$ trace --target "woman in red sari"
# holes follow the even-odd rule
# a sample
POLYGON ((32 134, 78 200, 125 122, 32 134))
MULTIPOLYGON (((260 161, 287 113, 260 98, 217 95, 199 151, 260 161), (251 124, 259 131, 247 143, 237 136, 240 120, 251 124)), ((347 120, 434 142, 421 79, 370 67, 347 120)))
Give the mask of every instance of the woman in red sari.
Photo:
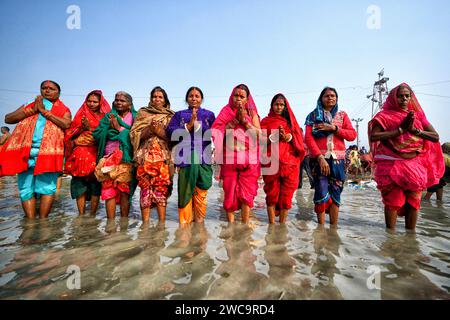
POLYGON ((385 205, 385 220, 387 229, 395 229, 397 216, 405 216, 405 223, 406 229, 415 229, 421 200, 422 191, 438 182, 444 171, 444 164, 442 152, 439 143, 439 135, 427 119, 414 93, 408 84, 403 83, 391 90, 382 110, 369 122, 369 135, 375 155, 374 159, 376 164, 375 175, 375 180, 380 191, 385 205))
POLYGON ((298 124, 294 114, 291 109, 288 101, 283 94, 279 93, 273 97, 269 114, 261 122, 261 129, 266 129, 268 138, 268 151, 267 155, 271 158, 278 150, 278 155, 275 160, 279 162, 277 166, 273 167, 273 163, 267 165, 271 170, 279 169, 269 174, 263 174, 264 184, 264 190, 266 194, 266 200, 269 223, 273 225, 277 211, 279 214, 279 219, 280 223, 285 223, 288 214, 288 210, 292 207, 292 198, 294 193, 298 188, 300 172, 300 165, 304 157, 305 153, 303 142, 302 130, 298 124))
POLYGON ((90 211, 91 215, 95 215, 98 207, 101 190, 101 183, 98 182, 94 174, 97 156, 97 148, 92 133, 97 127, 105 114, 111 110, 110 106, 103 96, 102 90, 94 90, 88 94, 83 104, 75 116, 70 128, 66 131, 65 142, 65 153, 66 157, 65 168, 65 173, 72 175, 71 186, 71 195, 72 199, 76 199, 78 210, 80 215, 84 215, 86 208, 86 201, 91 201, 91 206, 90 211))
POLYGON ((34 219, 36 214, 36 194, 40 194, 39 214, 40 218, 46 218, 51 210, 56 190, 57 177, 63 172, 64 148, 64 130, 68 129, 71 123, 71 116, 70 109, 59 99, 61 90, 59 84, 50 80, 41 82, 40 95, 36 97, 35 101, 21 107, 5 116, 5 123, 17 125, 4 147, 0 155, 0 176, 18 174, 18 187, 23 209, 28 218, 34 219))
POLYGON ((220 177, 223 181, 224 197, 224 208, 227 213, 228 221, 234 223, 234 212, 241 208, 242 222, 246 224, 249 220, 250 210, 253 206, 254 199, 257 194, 258 186, 258 179, 260 175, 260 166, 258 144, 258 139, 260 132, 260 123, 257 109, 247 85, 241 84, 234 88, 228 103, 221 111, 212 126, 212 134, 216 148, 215 151, 215 156, 218 162, 221 163, 220 172, 220 177))

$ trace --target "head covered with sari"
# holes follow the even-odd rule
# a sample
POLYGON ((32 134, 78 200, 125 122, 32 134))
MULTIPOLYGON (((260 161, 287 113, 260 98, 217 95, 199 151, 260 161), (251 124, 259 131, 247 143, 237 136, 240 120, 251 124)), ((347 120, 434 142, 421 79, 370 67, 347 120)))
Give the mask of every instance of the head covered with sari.
MULTIPOLYGON (((247 101, 243 108, 247 111, 246 119, 251 123, 255 115, 259 117, 256 105, 248 88, 245 84, 240 84, 234 87, 228 100, 228 104, 224 106, 215 120, 211 128, 213 141, 216 148, 215 156, 218 161, 223 161, 222 157, 224 156, 223 151, 223 147, 225 139, 226 127, 236 116, 239 109, 234 104, 233 97, 238 89, 244 90, 247 94, 247 101)), ((240 124, 236 124, 234 132, 235 138, 243 144, 248 144, 248 142, 246 143, 245 128, 240 124)))
MULTIPOLYGON (((377 162, 377 155, 387 156, 391 157, 398 158, 398 154, 416 152, 426 164, 428 175, 428 180, 427 187, 437 183, 445 170, 442 151, 439 142, 433 142, 419 137, 407 131, 397 136, 383 141, 369 141, 377 162)), ((398 129, 411 110, 415 113, 414 123, 414 127, 421 130, 429 123, 422 108, 410 86, 406 83, 402 83, 391 90, 381 110, 373 118, 369 123, 368 128, 370 140, 374 126, 378 125, 385 131, 393 131, 398 129), (397 97, 398 91, 403 88, 407 88, 410 92, 411 97, 409 101, 406 110, 399 105, 397 97)))
POLYGON ((66 140, 71 138, 79 132, 82 126, 82 119, 85 118, 88 120, 90 126, 93 130, 99 125, 100 121, 104 116, 107 113, 111 111, 111 107, 104 97, 101 90, 93 90, 87 95, 83 104, 77 112, 72 122, 70 128, 66 132, 66 140), (100 110, 99 108, 100 115, 91 110, 87 104, 88 99, 92 94, 98 97, 100 101, 100 110))
POLYGON ((317 101, 316 108, 308 115, 306 119, 305 124, 313 127, 312 134, 315 137, 326 137, 333 133, 329 131, 319 130, 315 127, 321 123, 326 123, 331 124, 333 119, 337 113, 339 109, 338 104, 338 94, 335 88, 329 87, 325 87, 321 92, 317 101), (325 115, 325 111, 322 100, 323 97, 328 90, 333 91, 336 95, 336 103, 334 107, 330 111, 331 115, 331 119, 325 115))
POLYGON ((82 151, 77 152, 80 153, 84 153, 84 159, 91 158, 95 162, 97 155, 96 153, 97 149, 94 143, 94 139, 91 132, 97 128, 105 114, 111 111, 111 107, 104 97, 101 90, 93 90, 87 95, 83 104, 77 112, 71 124, 70 128, 66 130, 64 142, 65 144, 65 155, 66 161, 65 172, 74 175, 79 176, 81 175, 81 171, 89 173, 90 170, 83 168, 83 170, 78 170, 76 157, 80 155, 74 154, 74 142, 76 139, 76 145, 87 147, 82 151), (89 98, 94 94, 99 100, 99 113, 96 113, 90 109, 87 103, 89 98), (86 118, 92 131, 83 131, 83 118, 86 118))
MULTIPOLYGON (((409 111, 413 111, 415 114, 414 127, 423 130, 422 118, 426 122, 428 122, 422 108, 410 86, 405 83, 402 83, 394 88, 389 92, 388 96, 381 109, 369 123, 369 139, 374 125, 377 124, 385 131, 390 131, 397 130, 407 115, 409 111), (398 92, 401 88, 407 88, 410 92, 411 97, 409 101, 406 109, 404 109, 399 105, 397 96, 398 92)), ((425 153, 430 146, 431 142, 420 138, 406 131, 405 133, 394 138, 389 139, 386 143, 390 147, 382 149, 384 153, 389 152, 389 149, 402 153, 414 152, 425 153)), ((371 143, 373 149, 380 151, 380 142, 371 143)))
POLYGON ((278 93, 273 97, 270 110, 268 116, 261 121, 261 127, 264 127, 268 129, 278 129, 280 125, 284 128, 288 127, 293 137, 292 143, 296 152, 302 159, 305 152, 303 140, 303 132, 297 121, 295 116, 286 97, 282 93, 278 93), (277 99, 283 98, 285 105, 285 107, 282 114, 278 114, 273 110, 273 106, 277 99))
MULTIPOLYGON (((224 134, 225 134, 225 129, 227 124, 235 118, 238 111, 238 108, 235 107, 233 99, 236 90, 240 89, 246 91, 247 95, 247 102, 244 107, 247 112, 247 119, 251 122, 254 115, 258 115, 259 117, 256 105, 250 92, 247 86, 243 84, 239 84, 232 91, 228 101, 228 104, 224 106, 215 121, 212 127, 213 129, 218 130, 224 134)), ((214 143, 217 145, 217 142, 214 143)))
POLYGON ((389 93, 387 98, 382 107, 382 110, 395 110, 397 111, 402 109, 398 102, 397 96, 399 89, 405 88, 409 90, 411 97, 408 103, 407 107, 408 111, 413 111, 417 114, 418 113, 424 114, 423 110, 421 106, 418 101, 414 92, 409 85, 405 83, 401 83, 401 84, 392 89, 389 93))

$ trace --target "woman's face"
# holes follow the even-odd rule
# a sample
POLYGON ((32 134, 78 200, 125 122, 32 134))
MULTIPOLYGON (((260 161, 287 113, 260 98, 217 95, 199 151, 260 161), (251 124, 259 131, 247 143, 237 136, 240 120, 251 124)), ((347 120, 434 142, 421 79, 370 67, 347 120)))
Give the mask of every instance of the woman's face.
POLYGON ((285 100, 284 99, 280 97, 279 99, 278 97, 272 106, 272 108, 273 112, 279 115, 281 115, 284 110, 286 106, 285 104, 285 100))
POLYGON ((411 94, 409 89, 404 87, 401 87, 397 92, 397 101, 399 106, 403 109, 407 109, 408 105, 409 102, 411 98, 411 94))
POLYGON ((153 105, 158 108, 162 108, 165 104, 165 99, 163 93, 160 91, 155 91, 152 96, 151 100, 152 104, 153 105))
POLYGON ((100 108, 100 100, 97 95, 93 94, 91 94, 88 98, 86 103, 90 110, 94 112, 98 112, 100 108))
POLYGON ((327 89, 322 97, 322 105, 323 105, 325 109, 330 110, 336 105, 337 101, 337 97, 334 91, 329 89, 328 90, 327 89))
POLYGON ((46 99, 52 102, 56 101, 59 97, 59 92, 57 86, 53 83, 49 81, 46 81, 42 86, 40 92, 41 90, 41 95, 46 99))
POLYGON ((199 108, 202 102, 202 98, 200 93, 198 90, 194 89, 189 92, 187 100, 188 105, 193 108, 199 108))
POLYGON ((248 101, 248 99, 246 91, 241 89, 236 89, 233 96, 233 103, 235 108, 240 108, 241 106, 243 109, 248 101))
POLYGON ((114 102, 115 107, 118 112, 119 113, 123 113, 128 111, 131 109, 131 105, 129 101, 127 100, 125 96, 120 94, 116 94, 114 102))

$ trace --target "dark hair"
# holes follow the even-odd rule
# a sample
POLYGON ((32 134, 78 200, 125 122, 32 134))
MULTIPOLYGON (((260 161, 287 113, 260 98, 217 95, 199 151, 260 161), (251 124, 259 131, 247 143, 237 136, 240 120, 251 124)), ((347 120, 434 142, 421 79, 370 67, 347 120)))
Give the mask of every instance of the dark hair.
POLYGON ((291 127, 291 122, 288 110, 287 111, 286 100, 287 100, 285 96, 283 94, 279 93, 280 94, 277 94, 273 97, 270 106, 272 110, 272 108, 277 99, 281 98, 284 100, 285 106, 284 110, 282 112, 281 116, 285 118, 287 121, 289 126, 291 127))
POLYGON ((170 106, 170 102, 167 94, 165 90, 159 86, 157 86, 153 88, 150 94, 150 100, 151 100, 155 92, 160 91, 162 93, 165 100, 165 104, 164 107, 170 106))
POLYGON ((89 93, 86 100, 90 98, 89 97, 93 95, 97 97, 99 99, 99 103, 101 101, 101 97, 102 97, 100 93, 94 91, 94 92, 89 93))
POLYGON ((40 86, 41 90, 43 86, 46 82, 50 82, 52 83, 57 87, 58 91, 58 93, 61 93, 61 88, 59 84, 54 81, 50 80, 44 80, 41 84, 40 86))
POLYGON ((185 101, 188 102, 188 97, 191 91, 194 90, 198 91, 200 93, 202 101, 204 97, 202 90, 199 88, 195 86, 193 86, 188 89, 185 97, 185 101))
POLYGON ((402 89, 408 89, 406 90, 410 91, 411 94, 412 90, 409 86, 405 85, 400 85, 397 90, 396 92, 396 96, 398 96, 398 92, 402 89))
POLYGON ((324 95, 327 90, 330 90, 334 92, 336 96, 336 103, 338 99, 338 94, 335 88, 329 87, 325 87, 321 92, 319 98, 319 100, 322 104, 322 99, 324 95))
POLYGON ((247 95, 247 99, 249 97, 250 93, 250 91, 248 87, 246 87, 248 86, 244 84, 241 84, 237 85, 235 89, 240 89, 245 91, 247 95))
POLYGON ((10 131, 9 127, 5 126, 3 126, 1 127, 2 131, 3 129, 7 131, 8 133, 10 131))

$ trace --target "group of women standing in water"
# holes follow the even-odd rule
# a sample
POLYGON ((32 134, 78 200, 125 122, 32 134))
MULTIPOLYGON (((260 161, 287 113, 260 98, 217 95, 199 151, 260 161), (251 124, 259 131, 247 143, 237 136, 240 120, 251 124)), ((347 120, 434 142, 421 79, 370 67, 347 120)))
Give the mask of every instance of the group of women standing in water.
MULTIPOLYGON (((230 222, 234 221, 236 211, 241 210, 241 222, 248 223, 258 187, 258 178, 263 176, 268 218, 271 225, 278 218, 280 223, 285 222, 299 181, 300 165, 308 149, 314 180, 314 208, 319 224, 323 224, 328 212, 330 224, 337 224, 342 191, 345 179, 345 141, 354 141, 356 133, 347 114, 338 107, 338 93, 334 88, 326 87, 320 92, 316 107, 306 118, 304 134, 286 97, 280 93, 273 97, 268 115, 261 119, 249 89, 245 84, 237 85, 232 91, 227 104, 216 117, 213 112, 202 107, 204 96, 200 87, 188 88, 185 100, 189 108, 177 112, 173 112, 166 90, 157 86, 151 91, 149 104, 136 112, 131 95, 122 91, 117 92, 111 108, 100 90, 91 91, 71 122, 70 110, 59 99, 61 88, 56 82, 48 80, 41 83, 41 94, 34 101, 5 116, 5 123, 18 124, 0 153, 0 176, 18 174, 18 186, 24 212, 29 219, 36 216, 36 196, 40 196, 39 216, 44 219, 49 214, 56 189, 57 177, 63 173, 71 175, 71 197, 75 199, 80 214, 86 213, 86 201, 91 201, 90 214, 96 214, 100 199, 104 200, 108 219, 114 219, 118 205, 122 217, 129 216, 131 199, 137 186, 140 186, 140 207, 143 221, 149 221, 151 209, 155 207, 160 221, 165 221, 167 202, 172 193, 173 177, 178 172, 178 210, 180 223, 203 222, 207 214, 207 193, 212 184, 213 175, 212 158, 219 165, 224 194, 223 207, 230 222)), ((420 193, 442 177, 444 165, 438 135, 426 118, 409 85, 402 84, 392 90, 383 108, 369 124, 369 135, 375 155, 376 168, 375 177, 383 198, 387 228, 394 228, 397 215, 405 215, 407 228, 414 229, 420 204, 420 193)))

